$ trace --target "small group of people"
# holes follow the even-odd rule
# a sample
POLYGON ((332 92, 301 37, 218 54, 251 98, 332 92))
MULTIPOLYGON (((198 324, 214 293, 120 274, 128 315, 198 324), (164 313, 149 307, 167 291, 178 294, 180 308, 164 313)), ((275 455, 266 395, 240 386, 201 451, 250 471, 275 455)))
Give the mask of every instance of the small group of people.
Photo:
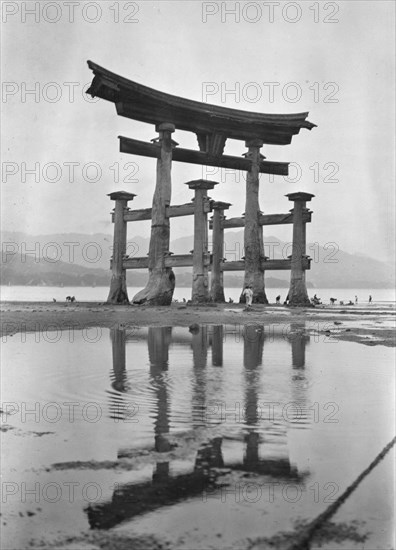
MULTIPOLYGON (((352 300, 349 300, 346 304, 345 301, 340 301, 340 305, 357 305, 358 303, 358 297, 359 296, 355 295, 354 303, 352 300)), ((372 295, 369 295, 368 299, 368 303, 371 304, 372 304, 372 295)))
POLYGON ((322 303, 320 298, 318 298, 316 294, 315 294, 311 300, 312 305, 321 305, 322 303))
MULTIPOLYGON (((252 289, 252 285, 246 285, 242 293, 245 298, 246 304, 246 308, 248 309, 252 306, 253 298, 254 294, 252 289)), ((280 304, 281 302, 281 295, 277 295, 279 296, 276 296, 276 304, 280 304)), ((289 301, 289 295, 288 293, 284 302, 284 305, 287 305, 289 301)), ((231 302, 231 297, 230 300, 231 302)))
MULTIPOLYGON (((276 304, 278 304, 278 306, 281 302, 281 295, 277 295, 279 296, 276 296, 276 304)), ((288 293, 285 299, 284 304, 284 305, 288 305, 289 301, 289 295, 288 293)))
MULTIPOLYGON (((251 308, 254 294, 253 295, 252 285, 246 285, 242 293, 245 297, 246 303, 246 307, 247 309, 251 308)), ((312 305, 321 305, 322 303, 321 299, 315 294, 311 300, 312 305)), ((354 304, 351 299, 347 305, 358 305, 358 297, 356 294, 354 304)), ((281 301, 281 294, 276 297, 276 304, 280 305, 281 301)), ((288 306, 289 300, 289 295, 288 293, 283 304, 288 306)), ((333 305, 337 302, 337 298, 330 298, 330 304, 333 305)), ((371 304, 372 302, 372 297, 373 296, 369 295, 368 303, 371 304)), ((344 301, 340 301, 340 305, 344 305, 344 301)), ((233 302, 230 297, 229 304, 233 302)))

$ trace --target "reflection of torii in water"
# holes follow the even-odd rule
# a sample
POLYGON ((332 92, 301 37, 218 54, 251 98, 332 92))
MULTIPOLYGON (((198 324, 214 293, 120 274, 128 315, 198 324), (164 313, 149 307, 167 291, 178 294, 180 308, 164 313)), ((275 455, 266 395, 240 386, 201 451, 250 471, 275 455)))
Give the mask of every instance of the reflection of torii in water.
POLYGON ((293 375, 291 381, 292 399, 298 408, 296 411, 297 420, 296 425, 307 424, 309 421, 309 413, 307 401, 307 389, 308 383, 305 368, 305 356, 306 346, 311 337, 305 331, 305 323, 291 323, 290 328, 290 333, 287 339, 291 342, 293 375))
MULTIPOLYGON (((151 481, 135 484, 125 484, 113 492, 112 502, 88 506, 87 513, 91 528, 108 529, 128 518, 151 511, 165 505, 169 505, 200 494, 212 484, 211 469, 224 466, 221 454, 221 438, 215 438, 202 446, 197 453, 194 469, 191 473, 174 476, 169 476, 169 460, 158 461, 151 481)), ((172 332, 172 327, 150 327, 148 334, 148 344, 151 382, 156 389, 155 438, 155 451, 163 454, 172 449, 166 436, 169 432, 169 410, 167 389, 163 374, 168 368, 168 358, 172 332)), ((113 358, 125 359, 125 335, 114 334, 112 338, 113 348, 113 358)), ((206 364, 206 355, 201 353, 200 346, 196 346, 196 358, 199 365, 206 364)), ((123 368, 117 364, 114 369, 119 375, 123 368)))
POLYGON ((164 373, 168 371, 169 361, 169 346, 171 341, 172 327, 150 327, 148 334, 148 348, 150 367, 150 383, 155 392, 156 398, 155 425, 155 450, 158 452, 168 452, 171 448, 168 440, 164 435, 169 433, 169 403, 167 386, 164 377, 164 373))
POLYGON ((248 432, 245 437, 246 447, 243 463, 245 468, 249 470, 256 470, 259 464, 259 434, 254 428, 257 424, 259 419, 258 414, 258 390, 260 378, 260 372, 258 368, 262 363, 262 358, 264 342, 264 332, 263 327, 255 325, 246 325, 244 328, 244 355, 243 355, 245 382, 245 421, 248 427, 248 432))
POLYGON ((242 468, 247 471, 250 471, 266 475, 272 475, 276 477, 283 476, 288 479, 299 479, 300 476, 296 468, 291 465, 288 456, 283 458, 277 457, 260 458, 259 454, 260 442, 260 434, 257 430, 260 418, 261 410, 259 400, 259 389, 261 386, 260 379, 263 354, 265 339, 264 327, 256 324, 252 324, 244 326, 244 352, 243 356, 244 366, 245 390, 245 400, 244 407, 246 430, 245 443, 246 445, 244 455, 242 468))
POLYGON ((206 426, 206 409, 207 405, 206 400, 207 388, 206 371, 208 344, 208 339, 207 326, 201 326, 192 331, 191 339, 191 344, 193 356, 193 369, 194 379, 192 401, 193 428, 202 427, 206 426))
MULTIPOLYGON (((114 492, 111 502, 89 505, 86 510, 91 528, 108 529, 123 521, 166 505, 170 505, 201 494, 210 487, 215 486, 217 473, 212 469, 224 467, 222 452, 222 438, 216 437, 198 449, 192 473, 171 476, 169 470, 169 458, 164 456, 164 461, 158 461, 151 481, 121 485, 114 492)), ((149 329, 148 340, 151 376, 156 388, 155 439, 155 451, 165 453, 171 448, 166 436, 169 432, 169 410, 167 388, 162 373, 168 369, 168 355, 172 329, 168 327, 155 327, 149 329)), ((258 367, 262 362, 264 332, 260 330, 253 335, 255 328, 245 330, 244 359, 246 387, 245 398, 247 425, 252 426, 258 423, 257 409, 258 367)), ((225 464, 226 468, 238 471, 252 471, 281 479, 303 480, 305 476, 300 474, 291 467, 288 459, 260 460, 258 451, 259 445, 258 433, 253 430, 248 433, 246 440, 246 452, 242 463, 225 464)), ((196 382, 207 380, 202 375, 206 365, 208 342, 207 330, 199 331, 192 340, 195 375, 196 382)), ((113 357, 125 362, 125 336, 115 334, 112 338, 113 348, 113 357)), ((212 349, 217 351, 211 356, 219 362, 222 355, 223 331, 217 330, 212 332, 212 349)), ((116 380, 125 380, 122 365, 113 365, 116 380)), ((195 400, 202 398, 205 388, 200 388, 195 400)))

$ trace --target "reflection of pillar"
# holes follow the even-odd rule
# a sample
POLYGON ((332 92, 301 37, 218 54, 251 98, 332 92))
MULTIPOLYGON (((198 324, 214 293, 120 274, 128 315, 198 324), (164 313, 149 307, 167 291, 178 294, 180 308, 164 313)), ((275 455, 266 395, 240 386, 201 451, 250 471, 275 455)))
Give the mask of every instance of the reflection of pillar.
POLYGON ((306 344, 309 339, 309 335, 305 335, 305 325, 297 324, 292 323, 290 327, 291 329, 291 334, 289 335, 289 339, 291 343, 292 351, 292 364, 293 368, 301 368, 305 366, 305 354, 306 344))
POLYGON ((194 203, 194 238, 193 261, 192 301, 196 303, 209 302, 209 284, 208 271, 209 263, 208 240, 208 227, 207 214, 210 209, 210 204, 207 195, 207 189, 213 189, 218 182, 214 182, 202 179, 188 182, 186 184, 191 189, 195 190, 194 203))
POLYGON ((243 462, 244 465, 247 470, 253 471, 257 469, 259 462, 259 447, 260 437, 259 433, 254 431, 250 431, 245 437, 246 446, 245 451, 243 462))
POLYGON ((148 344, 149 356, 151 371, 156 368, 160 372, 168 369, 168 360, 169 346, 171 341, 172 327, 167 326, 165 327, 149 327, 148 334, 148 344))
POLYGON ((260 380, 260 373, 256 368, 262 364, 263 347, 264 343, 264 330, 262 326, 254 325, 245 325, 244 330, 244 356, 245 378, 245 401, 244 405, 245 417, 245 421, 249 431, 245 437, 246 446, 244 458, 244 465, 250 470, 254 470, 259 462, 259 442, 260 438, 258 433, 252 428, 257 425, 259 419, 258 408, 258 396, 260 380))
POLYGON ((305 353, 306 345, 310 338, 305 332, 305 322, 303 323, 291 323, 290 328, 290 332, 288 339, 291 345, 292 357, 292 364, 293 372, 291 378, 291 398, 296 407, 295 413, 295 426, 300 426, 309 424, 311 420, 310 415, 312 411, 308 409, 308 390, 307 375, 305 369, 305 353))
POLYGON ((260 374, 257 368, 262 363, 262 359, 264 340, 264 334, 263 327, 255 325, 246 325, 244 328, 244 347, 245 387, 245 400, 244 407, 246 424, 250 426, 257 424, 258 418, 258 390, 260 374))
POLYGON ((221 262, 223 261, 224 253, 224 230, 223 226, 224 214, 224 210, 229 208, 230 203, 215 201, 212 203, 213 215, 212 246, 212 252, 211 288, 210 295, 212 301, 221 303, 225 301, 224 291, 223 272, 221 269, 221 262))
POLYGON ((126 271, 123 267, 123 261, 126 254, 127 242, 127 224, 124 219, 124 213, 127 208, 128 201, 133 199, 136 195, 122 191, 109 194, 111 200, 115 200, 114 217, 114 228, 112 266, 112 277, 107 302, 116 304, 129 303, 126 285, 126 271))
POLYGON ((197 330, 192 333, 192 342, 193 358, 193 362, 194 368, 200 368, 206 366, 207 358, 207 351, 208 347, 207 338, 207 326, 202 325, 197 330))
POLYGON ((302 192, 297 192, 286 195, 290 201, 294 201, 293 216, 293 240, 292 249, 291 272, 290 288, 289 293, 289 301, 290 305, 311 305, 306 288, 305 272, 303 264, 305 258, 306 246, 306 225, 303 220, 303 214, 306 209, 306 201, 310 201, 314 195, 302 192))
POLYGON ((158 452, 166 452, 170 450, 170 445, 168 440, 162 436, 169 433, 169 412, 168 395, 166 383, 163 374, 168 368, 168 354, 171 337, 172 327, 149 327, 148 336, 148 345, 150 365, 150 378, 155 391, 156 397, 155 442, 155 450, 158 452))
POLYGON ((114 382, 112 383, 112 387, 119 392, 126 392, 126 383, 127 379, 126 372, 126 334, 125 329, 110 329, 110 336, 112 343, 112 354, 113 364, 114 382))
POLYGON ((169 478, 169 462, 157 462, 155 471, 153 473, 152 482, 153 480, 153 485, 157 485, 155 484, 161 485, 165 482, 167 482, 169 478))
POLYGON ((205 444, 198 450, 194 468, 195 471, 207 471, 213 468, 220 468, 224 467, 224 463, 221 446, 222 446, 222 438, 218 437, 211 440, 206 444, 205 444))
POLYGON ((223 325, 214 325, 212 335, 212 362, 213 366, 223 366, 223 325))
MULTIPOLYGON (((260 162, 264 158, 260 153, 263 142, 257 139, 245 142, 249 152, 245 155, 251 162, 251 167, 247 173, 246 186, 246 197, 245 216, 244 239, 245 267, 244 286, 251 285, 253 292, 253 303, 269 303, 265 293, 264 280, 264 272, 261 266, 261 261, 264 257, 264 252, 262 234, 262 227, 259 223, 260 208, 259 207, 259 174, 260 162)), ((242 294, 240 298, 241 303, 245 303, 245 296, 242 294)))
POLYGON ((165 260, 166 254, 169 250, 170 234, 170 225, 167 210, 171 200, 171 175, 172 149, 178 144, 171 139, 171 135, 175 130, 175 125, 167 123, 156 126, 160 136, 156 140, 160 146, 161 155, 157 161, 156 187, 153 198, 152 209, 152 221, 149 254, 149 277, 146 287, 132 298, 134 303, 145 303, 153 305, 171 305, 175 283, 175 277, 172 269, 165 267, 165 260))
POLYGON ((206 399, 206 376, 207 350, 208 346, 207 337, 207 326, 200 326, 198 331, 194 331, 192 334, 193 368, 195 380, 194 381, 192 401, 193 427, 205 425, 206 399))
POLYGON ((246 324, 243 332, 244 340, 244 365, 246 369, 254 369, 262 363, 262 359, 264 340, 264 328, 262 325, 252 324, 246 324))

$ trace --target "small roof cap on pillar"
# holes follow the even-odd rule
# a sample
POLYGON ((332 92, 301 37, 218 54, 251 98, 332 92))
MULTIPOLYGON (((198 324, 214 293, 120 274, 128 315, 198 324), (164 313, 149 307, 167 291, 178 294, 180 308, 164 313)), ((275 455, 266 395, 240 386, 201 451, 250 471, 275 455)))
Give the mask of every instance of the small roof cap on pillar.
POLYGON ((215 209, 227 209, 233 204, 221 201, 212 201, 212 207, 215 209))
POLYGON ((137 195, 135 194, 124 191, 117 191, 109 194, 106 196, 109 196, 111 200, 128 200, 126 201, 132 200, 137 195))
POLYGON ((197 179, 199 180, 194 180, 184 183, 189 186, 190 189, 213 189, 215 185, 217 185, 219 182, 201 179, 197 179))
POLYGON ((311 199, 316 196, 315 195, 310 193, 302 192, 293 192, 295 193, 291 193, 284 195, 291 201, 311 201, 311 199))

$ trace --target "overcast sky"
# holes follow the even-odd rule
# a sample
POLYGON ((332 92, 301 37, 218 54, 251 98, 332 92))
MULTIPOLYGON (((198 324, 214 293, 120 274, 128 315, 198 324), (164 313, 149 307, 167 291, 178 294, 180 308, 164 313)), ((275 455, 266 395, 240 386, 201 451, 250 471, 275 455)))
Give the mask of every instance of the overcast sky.
MULTIPOLYGON (((180 1, 140 2, 3 2, 2 65, 3 92, 2 189, 2 229, 38 234, 112 232, 109 213, 113 206, 106 194, 121 188, 137 194, 131 208, 150 207, 155 183, 155 159, 119 154, 118 134, 148 141, 157 135, 153 126, 118 117, 113 104, 84 97, 83 89, 93 76, 86 63, 89 59, 121 75, 154 88, 191 99, 252 111, 274 113, 310 112, 308 119, 319 126, 311 131, 303 129, 288 146, 263 146, 262 153, 269 159, 297 163, 291 167, 289 179, 261 175, 260 206, 265 213, 286 212, 292 206, 283 195, 298 189, 316 194, 310 206, 314 213, 307 239, 321 243, 336 242, 341 249, 387 260, 393 249, 395 192, 394 179, 394 3, 390 1, 350 1, 334 2, 184 2, 180 1), (38 174, 28 173, 36 166, 38 174), (26 13, 36 6, 36 13, 26 13)), ((211 194, 213 198, 233 203, 228 216, 240 215, 244 210, 245 190, 244 175, 174 162, 172 204, 187 202, 193 197, 184 182, 202 177, 222 182, 211 194)), ((192 233, 192 217, 172 220, 172 238, 192 233)), ((195 135, 176 131, 173 137, 183 147, 198 148, 195 135)), ((149 221, 128 226, 128 236, 149 234, 149 221)), ((291 239, 291 227, 265 228, 265 234, 291 239)), ((241 156, 246 150, 243 142, 227 141, 226 152, 241 156)))

